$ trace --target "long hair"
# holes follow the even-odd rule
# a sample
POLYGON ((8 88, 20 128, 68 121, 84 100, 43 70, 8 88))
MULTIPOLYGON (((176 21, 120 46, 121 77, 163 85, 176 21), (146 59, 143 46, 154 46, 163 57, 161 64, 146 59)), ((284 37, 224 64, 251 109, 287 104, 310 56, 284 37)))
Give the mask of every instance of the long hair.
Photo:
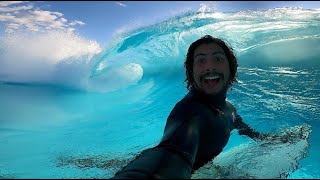
POLYGON ((184 64, 184 66, 186 70, 186 78, 184 82, 188 83, 187 84, 187 89, 190 90, 194 82, 193 74, 194 52, 196 48, 203 44, 215 43, 216 44, 220 46, 224 51, 226 55, 229 62, 230 73, 230 77, 228 83, 228 88, 230 88, 234 82, 237 82, 236 76, 237 72, 238 62, 237 64, 237 59, 234 52, 233 48, 221 39, 217 38, 215 38, 209 35, 205 35, 191 44, 189 47, 184 64))

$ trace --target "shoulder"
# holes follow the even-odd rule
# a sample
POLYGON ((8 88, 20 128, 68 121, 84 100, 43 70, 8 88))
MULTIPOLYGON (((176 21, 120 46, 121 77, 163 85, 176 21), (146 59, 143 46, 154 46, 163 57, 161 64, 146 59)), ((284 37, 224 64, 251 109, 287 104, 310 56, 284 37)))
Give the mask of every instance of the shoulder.
POLYGON ((190 104, 184 97, 183 99, 176 103, 174 107, 172 109, 170 113, 168 118, 176 117, 180 117, 185 115, 187 113, 185 112, 190 112, 190 104))
POLYGON ((196 113, 199 108, 200 110, 203 105, 200 101, 191 95, 189 94, 188 93, 185 97, 178 102, 176 103, 171 112, 169 116, 169 117, 176 116, 174 117, 179 117, 184 116, 182 117, 188 116, 192 116, 192 114, 196 113))
POLYGON ((186 97, 176 103, 169 115, 167 119, 164 131, 164 135, 163 140, 167 139, 168 138, 178 129, 182 127, 186 130, 188 126, 192 127, 196 125, 191 120, 196 118, 198 113, 197 101, 195 101, 191 98, 186 97))
POLYGON ((232 103, 228 101, 226 101, 226 106, 228 109, 229 110, 234 113, 236 114, 236 109, 232 103))
POLYGON ((226 102, 226 106, 228 110, 228 112, 230 112, 233 123, 234 122, 236 121, 238 116, 237 111, 233 104, 231 102, 227 101, 226 102))

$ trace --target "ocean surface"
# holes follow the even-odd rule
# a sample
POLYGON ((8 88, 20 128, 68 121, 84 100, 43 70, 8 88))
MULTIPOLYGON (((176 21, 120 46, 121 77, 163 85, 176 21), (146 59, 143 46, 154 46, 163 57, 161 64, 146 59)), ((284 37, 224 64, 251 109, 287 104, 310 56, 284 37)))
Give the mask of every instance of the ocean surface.
MULTIPOLYGON (((109 178, 136 153, 157 144, 161 139, 167 117, 174 106, 187 93, 183 63, 188 48, 191 43, 202 36, 207 34, 224 39, 234 48, 239 62, 238 81, 228 93, 227 99, 232 102, 246 123, 259 132, 277 133, 284 129, 303 124, 309 124, 312 130, 309 141, 310 145, 306 150, 306 157, 299 159, 297 167, 291 170, 285 178, 320 178, 320 45, 320 9, 277 8, 276 9, 222 13, 212 12, 191 12, 173 17, 164 21, 117 35, 101 50, 93 43, 87 48, 76 47, 74 42, 85 44, 79 36, 58 31, 36 35, 18 34, 1 38, 0 53, 0 178, 109 178)), ((240 136, 234 130, 225 151, 250 141, 250 139, 240 136)), ((283 161, 296 158, 283 153, 283 161)), ((264 161, 275 161, 272 157, 265 156, 264 161)), ((241 160, 233 159, 235 164, 240 164, 241 160)), ((274 170, 270 171, 277 176, 278 170, 274 170)))

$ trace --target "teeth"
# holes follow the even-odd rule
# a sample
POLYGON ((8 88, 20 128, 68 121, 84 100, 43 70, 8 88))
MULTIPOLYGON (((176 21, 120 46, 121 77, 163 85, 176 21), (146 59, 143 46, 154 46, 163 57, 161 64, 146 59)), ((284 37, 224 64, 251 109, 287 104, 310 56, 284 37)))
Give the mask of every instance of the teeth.
POLYGON ((220 77, 218 76, 207 76, 203 79, 209 80, 218 79, 220 77))

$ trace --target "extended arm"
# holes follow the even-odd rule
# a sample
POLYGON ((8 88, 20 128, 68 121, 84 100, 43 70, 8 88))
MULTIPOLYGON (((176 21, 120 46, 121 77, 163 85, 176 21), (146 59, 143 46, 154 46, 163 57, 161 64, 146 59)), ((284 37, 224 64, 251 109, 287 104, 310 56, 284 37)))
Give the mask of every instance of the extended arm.
POLYGON ((145 150, 132 161, 118 172, 114 175, 113 179, 125 179, 129 178, 148 179, 170 178, 187 179, 191 178, 191 173, 199 142, 199 132, 196 118, 187 113, 185 109, 176 106, 168 118, 163 138, 161 142, 155 147, 145 150))

